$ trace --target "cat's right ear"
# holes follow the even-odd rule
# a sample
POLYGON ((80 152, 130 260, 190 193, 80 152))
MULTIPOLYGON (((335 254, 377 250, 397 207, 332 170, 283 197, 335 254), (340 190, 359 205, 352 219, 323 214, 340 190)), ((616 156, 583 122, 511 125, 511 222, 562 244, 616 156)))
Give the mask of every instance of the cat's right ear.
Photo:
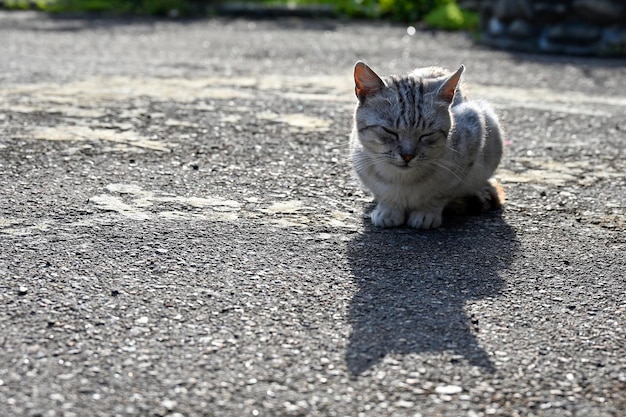
POLYGON ((437 97, 441 100, 448 105, 451 104, 454 98, 461 76, 465 70, 465 66, 461 65, 458 70, 447 79, 444 82, 437 92, 437 97))
POLYGON ((354 70, 355 88, 355 92, 360 101, 363 101, 367 97, 375 94, 381 90, 384 86, 383 82, 377 74, 363 62, 360 61, 355 64, 354 70))

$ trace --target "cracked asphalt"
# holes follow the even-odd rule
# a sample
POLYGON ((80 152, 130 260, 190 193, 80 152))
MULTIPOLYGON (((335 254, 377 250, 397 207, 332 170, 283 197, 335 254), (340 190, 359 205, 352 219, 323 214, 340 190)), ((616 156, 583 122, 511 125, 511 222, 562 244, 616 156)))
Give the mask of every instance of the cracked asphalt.
POLYGON ((480 47, 464 34, 418 31, 411 37, 402 25, 298 19, 256 20, 218 18, 188 21, 54 17, 28 12, 0 13, 0 416, 622 416, 626 411, 626 164, 623 151, 626 141, 626 61, 510 53, 480 47), (448 218, 438 231, 376 230, 365 217, 373 202, 353 178, 346 151, 355 98, 350 74, 356 60, 363 60, 380 73, 408 71, 419 65, 466 66, 465 81, 473 97, 491 100, 507 129, 506 154, 497 175, 509 195, 504 211, 481 216, 448 218))

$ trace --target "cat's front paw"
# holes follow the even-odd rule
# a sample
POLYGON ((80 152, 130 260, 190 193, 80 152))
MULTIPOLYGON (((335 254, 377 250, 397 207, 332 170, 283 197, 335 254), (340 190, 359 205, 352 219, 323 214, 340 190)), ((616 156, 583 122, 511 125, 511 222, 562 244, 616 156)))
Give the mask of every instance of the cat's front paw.
POLYGON ((404 224, 405 218, 404 212, 399 210, 383 206, 378 205, 375 210, 371 214, 371 218, 372 222, 375 226, 382 227, 396 227, 404 224))
POLYGON ((432 229, 440 227, 442 223, 442 217, 441 213, 431 212, 414 211, 409 214, 409 216, 407 224, 411 227, 418 229, 432 229))

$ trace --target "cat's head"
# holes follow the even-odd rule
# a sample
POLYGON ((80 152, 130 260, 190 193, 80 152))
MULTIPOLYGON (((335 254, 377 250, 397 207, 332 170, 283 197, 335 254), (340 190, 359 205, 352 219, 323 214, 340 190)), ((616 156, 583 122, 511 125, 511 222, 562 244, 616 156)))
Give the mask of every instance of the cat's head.
POLYGON ((420 165, 420 161, 439 158, 444 153, 447 145, 446 140, 452 126, 450 106, 460 98, 460 93, 456 91, 465 66, 460 67, 455 73, 451 74, 439 69, 428 69, 428 71, 416 71, 408 75, 400 77, 395 76, 382 78, 364 63, 358 61, 354 68, 355 92, 359 100, 355 113, 355 130, 364 149, 369 153, 380 156, 391 164, 401 168, 407 168, 420 165))

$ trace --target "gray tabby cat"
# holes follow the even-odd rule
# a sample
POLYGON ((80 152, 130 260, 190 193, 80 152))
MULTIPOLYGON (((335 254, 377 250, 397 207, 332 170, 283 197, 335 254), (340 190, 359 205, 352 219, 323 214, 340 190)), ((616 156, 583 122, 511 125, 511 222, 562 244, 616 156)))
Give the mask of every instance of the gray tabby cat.
POLYGON ((464 65, 452 74, 439 67, 418 69, 405 76, 392 76, 381 78, 364 63, 358 62, 354 67, 355 91, 358 99, 350 141, 351 155, 354 168, 363 185, 373 194, 378 204, 371 214, 372 223, 377 226, 392 227, 407 224, 411 227, 421 229, 438 228, 442 223, 443 209, 469 201, 476 203, 481 211, 501 207, 505 195, 492 176, 502 156, 502 131, 495 113, 486 102, 466 100, 459 84, 464 65))

